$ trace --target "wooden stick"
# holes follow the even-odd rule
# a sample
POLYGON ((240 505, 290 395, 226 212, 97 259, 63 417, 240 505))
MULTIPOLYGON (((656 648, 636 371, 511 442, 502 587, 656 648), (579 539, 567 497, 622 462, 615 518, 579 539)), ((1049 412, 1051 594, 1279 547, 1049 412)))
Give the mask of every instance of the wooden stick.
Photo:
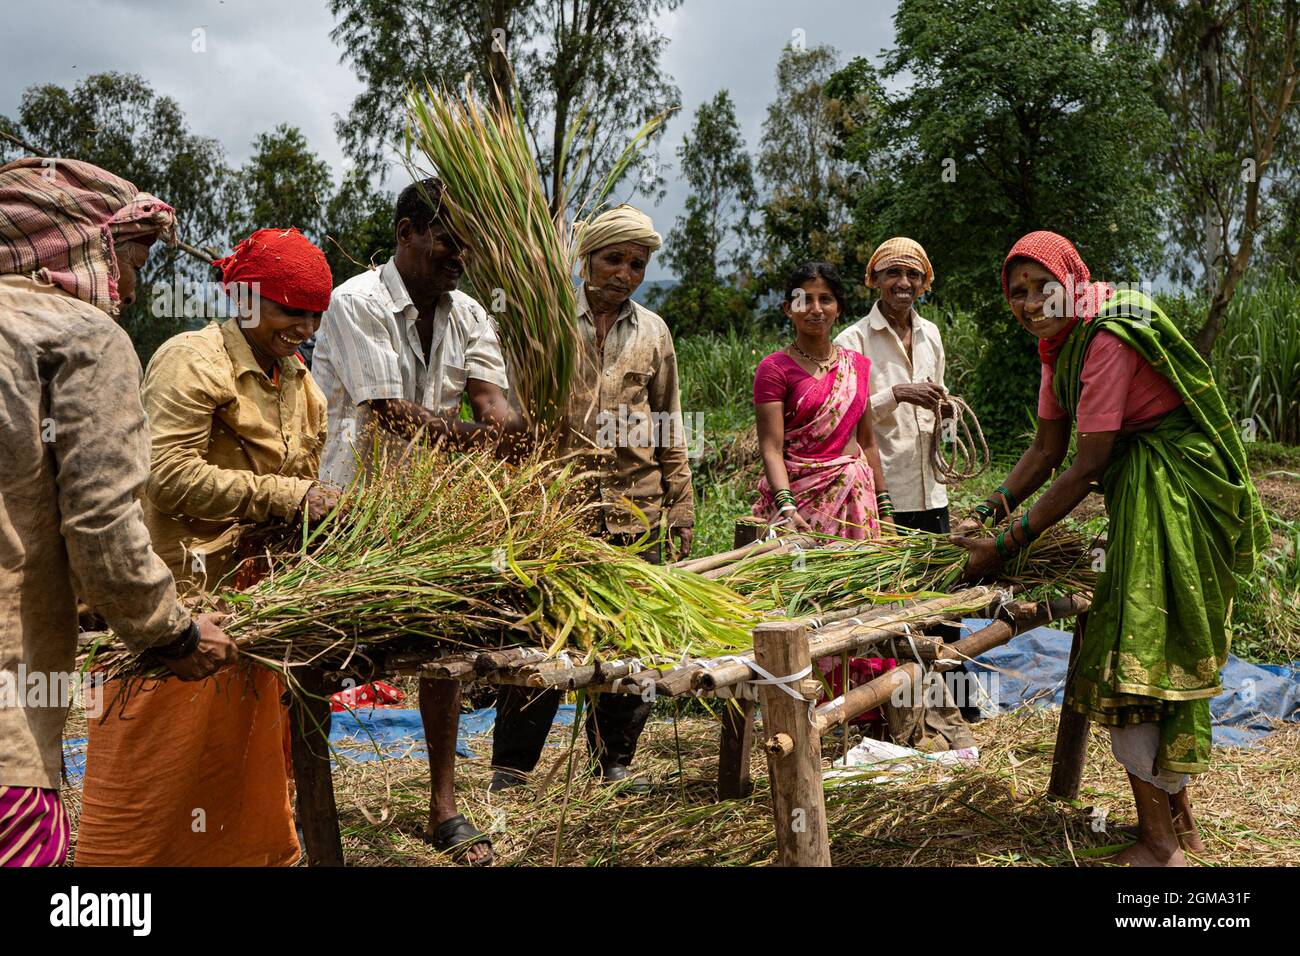
POLYGON ((303 669, 298 678, 306 694, 292 696, 290 729, 291 754, 295 780, 299 823, 304 835, 304 850, 310 866, 344 866, 344 861, 331 770, 328 736, 331 719, 328 682, 320 670, 314 667, 303 669))
MULTIPOLYGON (((921 635, 913 638, 922 659, 930 655, 939 660, 965 660, 1008 641, 1015 635, 1061 617, 1086 611, 1089 602, 1086 597, 1073 595, 1044 603, 1021 603, 1007 607, 1015 623, 996 621, 952 645, 946 645, 921 635)), ((910 662, 852 690, 816 710, 819 732, 825 733, 838 722, 851 719, 884 703, 896 690, 902 692, 911 684, 920 680, 922 673, 920 663, 910 662), (908 669, 908 675, 897 675, 903 669, 908 669)))
POLYGON ((742 798, 749 795, 752 790, 750 760, 753 749, 754 723, 754 706, 752 702, 744 701, 735 704, 723 704, 720 717, 721 728, 719 750, 718 777, 718 798, 722 800, 742 798))
POLYGON ((921 680, 922 670, 918 663, 913 661, 901 665, 867 683, 851 689, 834 700, 817 708, 815 722, 817 734, 823 734, 839 723, 848 721, 861 714, 879 707, 897 691, 902 692, 921 680))
POLYGON ((1077 595, 1071 595, 1045 603, 1017 602, 1007 606, 1006 610, 1013 621, 996 621, 951 644, 929 636, 918 636, 914 640, 921 659, 935 661, 961 661, 976 657, 992 648, 1003 645, 1016 635, 1051 622, 1086 612, 1090 604, 1089 598, 1077 595))
POLYGON ((673 564, 674 568, 708 576, 708 572, 723 570, 729 571, 731 567, 746 559, 791 549, 797 544, 801 546, 812 546, 815 540, 805 535, 789 535, 767 540, 757 541, 751 544, 725 552, 673 564))
MULTIPOLYGON (((845 620, 817 630, 810 639, 810 652, 814 659, 850 651, 855 651, 893 637, 901 637, 912 631, 951 614, 950 608, 969 605, 975 601, 988 599, 992 594, 989 588, 981 586, 964 590, 954 594, 917 603, 909 608, 888 610, 878 616, 864 615, 860 624, 845 620)), ((709 669, 696 666, 691 672, 692 686, 700 690, 713 690, 751 678, 750 668, 742 661, 724 663, 709 669)), ((736 656, 743 658, 753 657, 750 651, 736 656)))
MULTIPOLYGON (((766 747, 779 864, 785 866, 831 866, 822 778, 820 737, 809 720, 808 702, 787 692, 791 685, 760 685, 764 735, 773 743, 766 747), (787 741, 788 747, 778 745, 787 741)), ((803 625, 785 622, 769 622, 758 625, 753 632, 756 661, 767 671, 778 678, 800 673, 810 666, 806 629, 803 625)))
MULTIPOLYGON (((1077 798, 1086 763, 1089 734, 1089 717, 1063 706, 1060 715, 1048 787, 1048 795, 1069 800, 1077 798)), ((1079 614, 1076 622, 1071 649, 1067 674, 1067 692, 1074 673, 1074 666, 1085 636, 1088 614, 1085 610, 1079 614)))
POLYGON ((36 147, 15 135, 3 129, 0 129, 0 136, 30 153, 34 156, 40 158, 48 158, 48 153, 36 147))

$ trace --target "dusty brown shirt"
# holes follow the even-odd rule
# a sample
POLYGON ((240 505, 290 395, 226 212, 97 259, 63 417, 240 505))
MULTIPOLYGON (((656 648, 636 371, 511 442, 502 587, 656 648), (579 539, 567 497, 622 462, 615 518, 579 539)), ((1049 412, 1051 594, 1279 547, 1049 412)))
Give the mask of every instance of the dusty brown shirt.
POLYGON ((152 441, 152 462, 144 511, 155 549, 183 585, 215 586, 237 563, 234 547, 241 525, 295 518, 318 470, 326 433, 326 401, 298 357, 280 359, 276 383, 261 369, 235 318, 174 337, 163 344, 148 363, 143 393, 152 441))
POLYGON ((0 786, 58 788, 62 769, 61 740, 67 705, 54 685, 76 670, 77 596, 100 613, 127 646, 137 651, 176 639, 190 618, 178 602, 172 576, 151 547, 138 498, 148 477, 149 444, 139 388, 140 366, 127 335, 108 315, 57 287, 13 275, 0 277, 0 786))
POLYGON ((687 442, 683 426, 676 355, 669 329, 657 314, 628 299, 605 339, 602 351, 597 349, 595 324, 583 288, 578 291, 579 326, 586 352, 577 363, 567 414, 570 428, 566 449, 586 451, 585 464, 598 474, 592 483, 592 499, 603 502, 603 529, 613 533, 638 533, 646 529, 640 518, 621 501, 628 498, 653 527, 666 511, 669 527, 694 527, 693 493, 687 442))

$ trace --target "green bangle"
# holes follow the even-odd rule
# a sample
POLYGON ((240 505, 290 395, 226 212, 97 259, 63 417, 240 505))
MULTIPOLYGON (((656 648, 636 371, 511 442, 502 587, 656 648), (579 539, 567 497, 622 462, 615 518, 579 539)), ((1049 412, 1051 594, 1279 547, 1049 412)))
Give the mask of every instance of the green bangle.
POLYGON ((994 492, 1005 497, 1009 513, 1015 509, 1020 502, 1010 490, 1004 485, 1000 485, 994 492))
POLYGON ((1013 555, 1007 549, 1005 541, 1006 532, 1000 532, 995 539, 995 547, 999 556, 1005 561, 1010 560, 1013 555))
POLYGON ((1029 513, 1025 512, 1022 516, 1020 523, 1021 527, 1025 534, 1026 540, 1026 546, 1034 541, 1039 536, 1031 530, 1029 519, 1029 513))
POLYGON ((983 502, 974 508, 974 512, 980 516, 981 524, 992 518, 995 514, 995 508, 987 502, 983 502))

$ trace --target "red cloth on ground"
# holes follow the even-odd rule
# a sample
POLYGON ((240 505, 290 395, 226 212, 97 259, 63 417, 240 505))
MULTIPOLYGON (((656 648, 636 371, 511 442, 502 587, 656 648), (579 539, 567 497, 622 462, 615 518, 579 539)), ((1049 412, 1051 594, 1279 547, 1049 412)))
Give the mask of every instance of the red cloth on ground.
POLYGON ((313 312, 323 312, 328 306, 333 283, 331 272, 323 252, 296 229, 267 228, 257 230, 237 245, 231 255, 215 261, 214 265, 222 271, 222 281, 227 286, 237 283, 257 283, 261 296, 287 307, 313 312))
MULTIPOLYGON (((869 682, 896 667, 897 659, 872 657, 870 658, 851 658, 849 662, 849 685, 850 689, 869 682)), ((842 660, 839 656, 821 657, 816 662, 816 666, 831 687, 830 697, 823 694, 818 703, 824 703, 843 694, 843 667, 842 660)), ((874 722, 883 718, 880 708, 865 712, 849 722, 856 725, 874 722)))
MULTIPOLYGON (((1183 403, 1175 387, 1132 348, 1108 331, 1099 331, 1089 345, 1085 356, 1081 375, 1082 387, 1077 413, 1077 430, 1082 433, 1115 431, 1140 425, 1162 417, 1183 403)), ((1051 366, 1043 364, 1037 415, 1042 419, 1064 420, 1068 416, 1057 400, 1052 387, 1053 371, 1051 366)))

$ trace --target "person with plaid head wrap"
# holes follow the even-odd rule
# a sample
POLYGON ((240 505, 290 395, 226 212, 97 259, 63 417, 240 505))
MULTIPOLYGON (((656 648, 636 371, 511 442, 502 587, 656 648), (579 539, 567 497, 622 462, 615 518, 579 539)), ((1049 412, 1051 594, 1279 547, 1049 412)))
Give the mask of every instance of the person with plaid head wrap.
POLYGON ((998 536, 954 538, 970 551, 966 578, 987 576, 1069 513, 1100 483, 1109 519, 1103 566, 1095 586, 1090 613, 1073 658, 1063 705, 1109 728, 1115 757, 1127 771, 1137 808, 1138 842, 1114 859, 1129 865, 1185 865, 1184 851, 1203 852, 1187 791, 1189 776, 1209 769, 1211 746, 1210 700, 1221 691, 1219 675, 1231 642, 1228 619, 1238 575, 1248 574, 1269 540, 1267 523, 1247 468, 1245 450, 1207 364, 1147 294, 1096 282, 1074 245, 1057 233, 1038 230, 1017 241, 1004 260, 1001 284, 1014 317, 1038 342, 1041 370, 1037 436, 1003 483, 959 530, 1011 519, 998 536), (1067 456, 1072 431, 1077 432, 1077 450, 1069 467, 1053 477, 1067 456), (1013 517, 1012 511, 1052 478, 1032 507, 1013 517))
MULTIPOLYGON (((149 449, 139 386, 140 366, 129 338, 112 318, 134 298, 136 273, 153 241, 171 231, 173 208, 101 168, 77 160, 31 158, 0 166, 0 448, 0 493, 6 506, 0 512, 0 660, 28 675, 71 675, 76 671, 77 597, 101 615, 129 649, 155 651, 184 679, 201 679, 234 659, 235 649, 211 614, 193 618, 178 602, 173 576, 152 549, 138 500, 148 479, 149 449)), ((68 700, 25 701, 0 708, 0 865, 58 865, 66 854, 69 832, 59 793, 62 770, 61 736, 68 700)))

